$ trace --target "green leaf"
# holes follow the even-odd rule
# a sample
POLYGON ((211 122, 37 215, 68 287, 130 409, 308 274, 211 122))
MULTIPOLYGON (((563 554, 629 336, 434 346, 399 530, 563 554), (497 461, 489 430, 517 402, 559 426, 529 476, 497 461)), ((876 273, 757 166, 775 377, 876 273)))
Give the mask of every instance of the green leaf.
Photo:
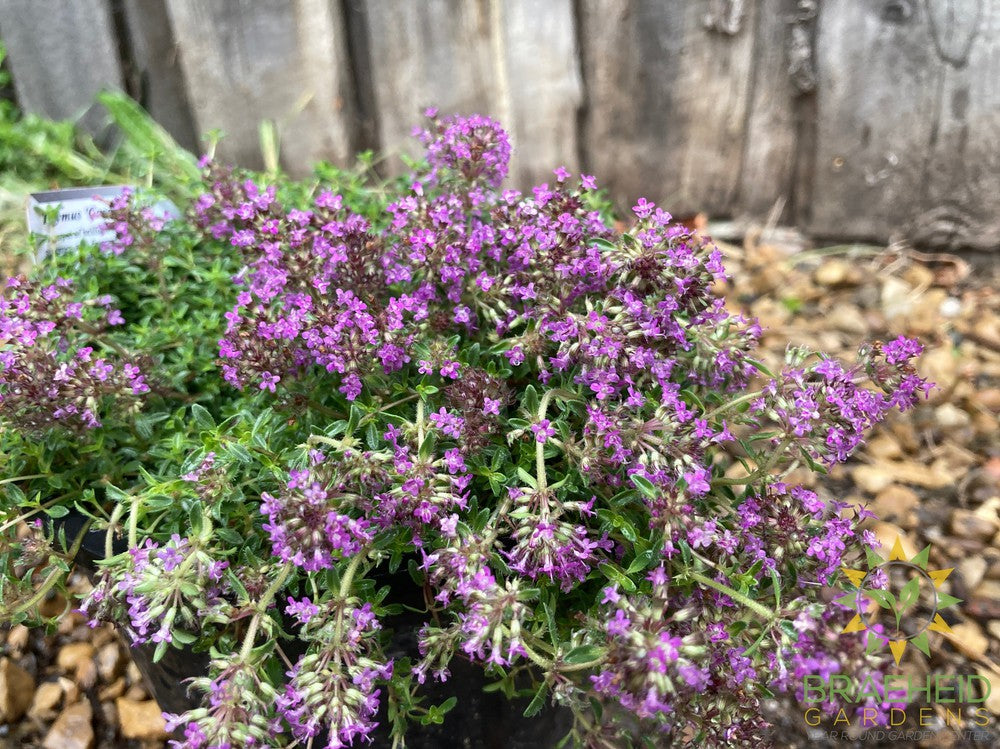
POLYGON ((379 429, 374 421, 373 421, 368 424, 366 431, 366 442, 370 450, 377 450, 380 443, 379 429))
POLYGON ((349 435, 353 435, 353 433, 359 424, 363 415, 358 403, 353 403, 350 408, 346 432, 349 435))
POLYGON ((518 477, 532 488, 537 488, 536 478, 522 467, 517 467, 517 473, 518 477))
POLYGON ((553 591, 543 603, 543 607, 549 632, 549 637, 553 642, 557 641, 558 633, 556 622, 557 599, 556 595, 553 591))
POLYGON ((619 568, 613 564, 607 562, 600 564, 599 569, 606 577, 615 582, 624 590, 630 593, 636 591, 636 584, 619 568))
POLYGON ((60 518, 64 517, 69 513, 69 509, 65 506, 61 505, 56 505, 49 508, 45 511, 48 516, 52 518, 60 518))
POLYGON ((191 407, 191 415, 196 425, 203 430, 214 430, 216 425, 214 419, 209 411, 203 406, 199 404, 193 404, 191 407))
POLYGON ((775 601, 775 610, 781 610, 781 588, 780 577, 777 571, 772 569, 770 572, 770 576, 773 584, 773 590, 775 601))
POLYGON ((434 455, 437 439, 435 433, 430 430, 425 436, 419 447, 419 456, 421 460, 428 460, 434 455))
POLYGON ((566 664, 577 664, 586 663, 598 659, 604 652, 604 648, 591 644, 587 644, 578 646, 569 651, 562 659, 566 664))
POLYGON ((533 385, 529 385, 525 388, 522 402, 525 409, 533 418, 538 411, 539 403, 539 399, 537 391, 533 385))
POLYGON ((157 663, 163 658, 167 651, 168 645, 167 641, 164 641, 157 644, 153 656, 153 662, 157 663))
POLYGON ((541 711, 545 704, 545 699, 547 695, 548 689, 547 683, 543 681, 534 695, 531 701, 523 713, 524 717, 532 717, 541 711))
POLYGON ((925 630, 910 640, 910 643, 914 645, 918 650, 928 657, 930 657, 929 645, 927 632, 925 630))
POLYGON ((233 442, 227 446, 228 452, 234 456, 238 461, 244 464, 250 464, 253 460, 252 456, 249 450, 242 444, 233 442))
POLYGON ((630 478, 632 482, 641 493, 650 498, 657 499, 658 493, 655 486, 646 478, 637 474, 633 474, 630 478))
POLYGON ((196 641, 197 637, 196 635, 177 629, 172 629, 171 634, 172 640, 183 645, 188 645, 196 641))
POLYGON ((949 594, 939 592, 937 595, 937 608, 940 610, 951 606, 961 602, 963 599, 958 598, 949 594))

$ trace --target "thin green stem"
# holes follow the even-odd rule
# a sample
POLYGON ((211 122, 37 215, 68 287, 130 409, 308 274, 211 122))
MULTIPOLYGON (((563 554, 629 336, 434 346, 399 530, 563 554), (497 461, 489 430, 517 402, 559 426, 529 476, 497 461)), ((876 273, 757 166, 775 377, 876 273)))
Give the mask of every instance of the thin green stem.
POLYGON ((0 481, 0 485, 38 478, 43 478, 53 475, 51 474, 35 474, 31 475, 28 475, 13 477, 1 480, 0 481))
POLYGON ((21 522, 26 521, 37 513, 44 511, 66 498, 67 495, 62 495, 40 505, 40 506, 28 512, 17 516, 0 526, 0 534, 21 522))
MULTIPOLYGON (((544 492, 547 487, 547 480, 544 455, 544 442, 540 442, 536 440, 536 480, 539 492, 544 492)), ((541 422, 545 417, 546 412, 551 399, 556 392, 556 389, 549 389, 543 396, 540 403, 537 417, 537 421, 541 422)))
POLYGON ((379 411, 384 413, 391 409, 420 397, 419 393, 415 393, 387 404, 380 407, 379 411))
POLYGON ((138 522, 139 496, 133 495, 130 502, 130 509, 128 531, 128 540, 129 548, 136 548, 138 545, 138 522))
POLYGON ((418 432, 418 447, 423 444, 424 436, 424 403, 422 398, 420 398, 417 403, 416 424, 418 432))
MULTIPOLYGON (((0 612, 0 616, 5 619, 12 618, 37 606, 53 588, 57 586, 65 574, 63 570, 57 567, 48 574, 34 594, 26 601, 10 610, 4 609, 0 612)), ((92 522, 88 520, 80 531, 67 555, 71 560, 76 557, 83 539, 90 528, 92 522)))
POLYGON ((768 476, 792 441, 792 437, 786 437, 779 445, 765 462, 750 474, 744 477, 727 478, 723 477, 713 479, 711 483, 715 485, 748 485, 768 476))
POLYGON ((560 665, 559 669, 560 673, 566 673, 589 670, 601 665, 606 661, 607 657, 606 653, 599 658, 589 661, 583 663, 575 664, 560 665))
POLYGON ((719 415, 728 411, 734 407, 746 402, 751 401, 763 395, 763 391, 754 391, 745 394, 737 398, 722 404, 713 410, 706 413, 703 417, 707 420, 713 419, 719 415))
POLYGON ((125 505, 121 503, 117 503, 108 521, 108 526, 105 538, 105 560, 110 559, 113 555, 113 538, 115 529, 125 510, 125 505))
POLYGON ((346 598, 349 592, 358 568, 363 560, 367 555, 367 551, 363 550, 352 558, 342 578, 338 593, 340 598, 346 598))
POLYGON ((280 589, 284 585, 292 571, 293 565, 289 563, 281 567, 278 574, 256 604, 256 610, 243 641, 239 656, 241 662, 247 661, 253 648, 259 626, 266 613, 267 609, 280 589))
POLYGON ((343 439, 338 439, 321 435, 309 435, 307 443, 311 444, 320 443, 330 445, 340 450, 345 450, 350 448, 358 441, 350 436, 343 439))
POLYGON ((692 579, 725 594, 734 600, 742 604, 762 618, 769 620, 774 619, 775 613, 756 601, 728 586, 704 575, 693 571, 689 573, 692 579))
POLYGON ((533 651, 527 644, 522 641, 521 645, 530 660, 546 671, 552 670, 553 663, 533 651))

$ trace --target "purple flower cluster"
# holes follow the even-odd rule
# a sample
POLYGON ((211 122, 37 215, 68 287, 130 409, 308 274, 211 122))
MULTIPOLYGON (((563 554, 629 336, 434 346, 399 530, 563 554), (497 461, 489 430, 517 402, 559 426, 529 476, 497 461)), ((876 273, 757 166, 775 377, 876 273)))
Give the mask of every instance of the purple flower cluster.
POLYGON ((327 746, 332 749, 349 746, 366 739, 378 724, 374 720, 378 710, 380 691, 375 685, 390 678, 393 670, 392 660, 386 660, 378 645, 377 636, 381 626, 368 603, 358 606, 348 601, 335 601, 319 609, 312 606, 300 636, 312 645, 287 674, 289 680, 277 700, 278 713, 287 721, 294 738, 309 744, 323 729, 327 732, 327 746))
POLYGON ((183 739, 171 741, 171 749, 236 749, 244 747, 251 749, 271 746, 273 737, 282 731, 281 721, 274 717, 274 708, 278 695, 256 667, 240 659, 218 659, 211 664, 215 677, 194 679, 193 687, 206 693, 206 700, 203 706, 179 715, 164 714, 167 730, 172 732, 183 728, 183 739))
POLYGON ((433 185, 446 180, 449 174, 455 174, 465 183, 475 187, 498 188, 507 176, 511 151, 508 135, 497 121, 484 116, 476 115, 465 117, 455 115, 441 119, 437 119, 437 110, 432 108, 424 113, 433 121, 428 129, 416 128, 413 133, 425 146, 430 170, 427 178, 429 184, 433 185))
MULTIPOLYGON (((418 641, 415 683, 445 678, 456 654, 492 669, 541 669, 557 698, 577 707, 596 694, 681 741, 697 735, 716 746, 761 741, 764 682, 790 687, 799 668, 839 668, 860 658, 836 656, 818 628, 817 594, 853 548, 873 541, 857 527, 864 514, 780 479, 795 460, 841 462, 891 409, 910 407, 927 385, 912 369, 920 344, 903 338, 865 348, 856 367, 797 355, 756 394, 744 394, 760 365, 750 359, 761 332, 757 322, 729 313, 711 286, 725 275, 719 250, 648 201, 639 199, 627 234, 615 234, 598 211, 595 178, 556 169, 553 181, 524 193, 501 189, 511 153, 507 135, 488 117, 438 119, 421 132, 429 165, 389 200, 381 216, 353 211, 348 197, 321 190, 300 207, 283 207, 277 190, 212 166, 194 212, 200 229, 243 259, 219 348, 220 375, 256 403, 270 402, 284 423, 259 450, 291 467, 283 487, 261 494, 262 531, 278 569, 238 570, 247 601, 222 603, 220 569, 195 537, 132 549, 126 574, 95 589, 88 612, 122 606, 138 640, 166 641, 171 630, 232 607, 253 617, 240 655, 221 661, 204 683, 210 704, 186 717, 186 747, 251 745, 283 729, 304 745, 326 730, 331 747, 371 739, 382 681, 411 690, 379 649, 379 620, 352 577, 387 560, 415 559, 429 611, 418 641), (255 636, 279 637, 267 611, 277 599, 308 650, 277 686, 262 676, 255 636), (745 457, 746 475, 729 471, 733 446, 745 457), (192 574, 205 596, 188 600, 192 574), (292 405, 309 402, 306 419, 292 405)), ((185 476, 205 506, 218 510, 229 483, 210 452, 185 476)), ((140 241, 138 229, 121 218, 118 244, 140 241)))
POLYGON ((141 206, 136 203, 134 192, 131 188, 127 188, 109 202, 107 210, 104 214, 106 228, 114 233, 114 238, 101 244, 102 252, 118 256, 129 250, 130 258, 142 257, 142 251, 149 251, 153 246, 158 234, 166 224, 166 216, 149 206, 141 206))
POLYGON ((123 323, 121 313, 109 297, 78 301, 73 298, 72 282, 61 278, 51 285, 38 286, 20 277, 11 277, 0 294, 0 417, 26 431, 38 432, 57 425, 76 430, 93 429, 101 425, 101 417, 114 403, 114 410, 120 413, 136 412, 140 406, 142 395, 150 390, 137 361, 112 351, 104 352, 103 334, 108 327, 123 323))
POLYGON ((356 555, 372 538, 369 521, 355 519, 337 511, 336 493, 329 490, 307 470, 292 472, 284 492, 278 498, 266 493, 262 494, 261 512, 269 518, 262 528, 269 534, 274 555, 307 571, 331 568, 335 560, 356 555))
POLYGON ((422 684, 429 673, 443 682, 450 675, 447 666, 456 650, 460 650, 468 657, 486 665, 506 666, 528 655, 521 636, 522 626, 531 612, 526 600, 531 596, 522 587, 518 579, 498 580, 489 564, 493 536, 477 537, 459 526, 457 514, 443 524, 442 533, 444 543, 430 553, 425 552, 422 568, 428 575, 429 582, 436 591, 434 600, 452 613, 450 626, 426 625, 420 633, 419 645, 422 658, 413 671, 422 684))
POLYGON ((593 515, 594 496, 588 502, 572 501, 560 501, 551 488, 524 489, 513 487, 508 492, 514 504, 509 516, 515 527, 512 537, 514 544, 512 550, 503 553, 508 559, 512 570, 533 580, 542 575, 559 582, 564 590, 569 590, 577 583, 583 581, 600 557, 599 552, 609 552, 613 545, 606 533, 600 538, 594 539, 585 525, 568 521, 564 513, 575 511, 585 516, 593 515))
POLYGON ((141 545, 129 550, 129 568, 118 580, 104 574, 81 605, 81 611, 90 618, 90 626, 96 626, 99 621, 124 621, 134 643, 171 643, 176 631, 198 632, 210 620, 225 621, 230 607, 223 596, 225 585, 222 577, 229 563, 214 559, 200 547, 199 543, 175 534, 163 547, 148 539, 141 545), (117 615, 120 608, 125 615, 117 615))
POLYGON ((761 725, 742 721, 714 720, 707 705, 732 715, 733 708, 758 709, 756 700, 745 686, 756 679, 757 675, 742 648, 736 647, 722 625, 701 627, 702 622, 692 619, 692 613, 702 606, 696 601, 690 601, 671 589, 671 579, 661 565, 648 574, 651 590, 649 596, 625 595, 614 586, 604 589, 602 602, 606 605, 603 630, 609 644, 607 657, 590 680, 597 693, 614 700, 640 718, 651 720, 665 732, 681 735, 689 731, 703 732, 708 745, 728 745, 760 738, 761 725))
POLYGON ((825 359, 811 367, 786 367, 779 378, 768 383, 760 397, 751 404, 751 412, 780 425, 783 434, 775 438, 776 444, 784 437, 813 458, 831 464, 844 461, 862 443, 865 432, 878 423, 893 409, 905 410, 917 402, 921 394, 926 394, 930 386, 914 372, 911 360, 923 350, 917 341, 901 337, 887 344, 871 344, 862 348, 859 365, 846 369, 835 360, 825 359), (881 390, 863 386, 867 379, 881 390))

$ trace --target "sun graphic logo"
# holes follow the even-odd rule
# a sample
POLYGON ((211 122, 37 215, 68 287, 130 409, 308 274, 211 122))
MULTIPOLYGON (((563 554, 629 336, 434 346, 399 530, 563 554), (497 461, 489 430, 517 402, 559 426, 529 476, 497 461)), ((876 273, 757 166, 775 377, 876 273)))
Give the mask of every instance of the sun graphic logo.
POLYGON ((887 644, 898 666, 909 643, 929 657, 928 632, 951 633, 950 628, 939 612, 962 600, 939 590, 954 569, 928 570, 929 546, 907 560, 898 535, 887 560, 866 548, 868 570, 840 568, 853 586, 837 599, 857 612, 842 633, 865 632, 867 637, 866 650, 871 654, 887 644))

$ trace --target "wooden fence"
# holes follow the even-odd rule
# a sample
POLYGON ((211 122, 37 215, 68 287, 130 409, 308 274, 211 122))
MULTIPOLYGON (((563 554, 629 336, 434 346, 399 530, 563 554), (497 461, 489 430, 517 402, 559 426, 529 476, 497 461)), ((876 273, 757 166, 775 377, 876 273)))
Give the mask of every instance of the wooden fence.
POLYGON ((220 155, 249 166, 261 166, 257 125, 263 118, 277 123, 285 168, 301 174, 317 158, 347 164, 360 147, 395 154, 413 147, 408 136, 424 107, 495 115, 510 129, 516 150, 513 178, 520 185, 549 179, 555 165, 592 172, 623 204, 645 194, 680 215, 703 211, 714 217, 762 219, 778 207, 781 219, 819 237, 883 240, 893 235, 940 247, 993 249, 1000 245, 1000 0, 0 0, 0 34, 7 46, 17 98, 29 110, 60 117, 81 117, 85 127, 100 128, 102 116, 90 106, 97 90, 118 87, 138 97, 181 143, 196 149, 196 134, 217 128, 226 132, 220 155))

